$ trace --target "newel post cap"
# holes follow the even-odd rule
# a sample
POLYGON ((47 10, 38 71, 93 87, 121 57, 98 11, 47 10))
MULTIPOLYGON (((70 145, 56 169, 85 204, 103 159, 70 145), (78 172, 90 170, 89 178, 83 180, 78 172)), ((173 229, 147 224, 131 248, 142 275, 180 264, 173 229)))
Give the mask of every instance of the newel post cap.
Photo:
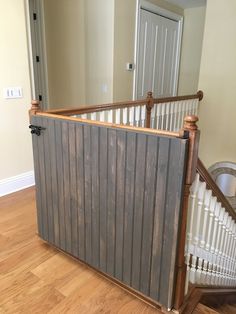
POLYGON ((197 93, 199 101, 201 101, 203 99, 204 95, 203 91, 201 90, 200 89, 197 93))
POLYGON ((37 100, 32 100, 31 103, 31 109, 29 111, 29 116, 35 115, 36 113, 41 111, 40 104, 41 103, 37 100))
POLYGON ((40 104, 38 100, 32 100, 31 103, 31 110, 39 110, 40 108, 40 104))
POLYGON ((184 130, 194 131, 199 129, 198 128, 198 127, 196 123, 198 122, 199 118, 195 115, 189 115, 184 118, 184 130))

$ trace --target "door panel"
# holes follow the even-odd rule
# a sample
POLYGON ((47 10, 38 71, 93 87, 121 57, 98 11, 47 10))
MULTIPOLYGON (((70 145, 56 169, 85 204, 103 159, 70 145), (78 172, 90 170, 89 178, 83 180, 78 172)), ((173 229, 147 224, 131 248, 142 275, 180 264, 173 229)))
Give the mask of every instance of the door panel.
POLYGON ((168 18, 163 17, 145 10, 141 8, 140 22, 139 42, 137 64, 137 98, 145 98, 147 91, 152 91, 155 97, 160 96, 162 97, 175 95, 176 85, 176 81, 178 77, 177 69, 178 67, 178 57, 177 59, 178 51, 178 31, 179 23, 168 18))

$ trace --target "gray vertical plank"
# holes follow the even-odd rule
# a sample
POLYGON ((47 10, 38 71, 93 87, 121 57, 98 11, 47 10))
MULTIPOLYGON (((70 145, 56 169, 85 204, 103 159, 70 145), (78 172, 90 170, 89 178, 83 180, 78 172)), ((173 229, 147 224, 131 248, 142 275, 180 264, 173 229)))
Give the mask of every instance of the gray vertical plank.
POLYGON ((132 287, 138 290, 140 286, 140 277, 141 255, 142 234, 143 220, 143 216, 145 213, 143 212, 144 198, 144 189, 146 169, 146 142, 147 136, 143 134, 138 134, 137 137, 136 172, 135 184, 135 188, 134 223, 133 237, 134 241, 133 241, 132 264, 132 287))
POLYGON ((112 276, 114 275, 115 271, 115 236, 116 226, 115 222, 116 214, 115 212, 116 208, 116 130, 109 129, 108 132, 108 164, 107 162, 108 170, 108 183, 107 206, 107 273, 112 276))
POLYGON ((57 180, 57 176, 56 153, 55 130, 55 120, 51 119, 48 127, 50 148, 51 164, 51 170, 52 188, 51 193, 52 193, 51 197, 52 201, 53 219, 54 241, 54 244, 59 247, 60 243, 59 223, 58 202, 58 197, 57 180))
POLYGON ((85 186, 84 184, 85 192, 85 240, 86 258, 86 262, 91 263, 92 251, 92 234, 91 236, 92 231, 91 227, 92 223, 91 209, 92 201, 91 203, 92 196, 91 194, 92 190, 91 183, 92 185, 91 178, 91 126, 89 125, 84 125, 84 170, 85 186))
POLYGON ((77 197, 77 184, 76 157, 77 159, 76 146, 75 125, 74 123, 69 123, 69 156, 70 160, 69 164, 70 180, 70 200, 71 222, 71 252, 74 256, 78 256, 79 251, 78 248, 78 211, 77 206, 78 202, 77 197))
POLYGON ((50 125, 52 121, 48 119, 44 119, 44 126, 46 130, 44 132, 43 130, 45 157, 45 172, 46 186, 47 202, 48 222, 48 241, 52 243, 54 243, 54 219, 52 197, 52 183, 51 166, 53 161, 52 160, 51 152, 50 135, 50 125))
POLYGON ((56 140, 55 138, 56 146, 56 157, 57 171, 58 177, 57 181, 58 187, 57 185, 58 197, 58 203, 59 221, 60 241, 60 247, 63 251, 64 250, 66 249, 65 240, 65 225, 64 204, 64 187, 63 180, 64 182, 63 173, 63 163, 62 142, 62 122, 59 120, 55 120, 55 130, 56 140))
MULTIPOLYGON (((40 178, 41 195, 41 199, 42 209, 41 207, 42 213, 42 237, 43 239, 48 241, 49 237, 48 236, 48 219, 47 198, 46 183, 45 154, 44 139, 45 135, 48 131, 49 130, 44 130, 41 134, 38 141, 39 164, 40 178)), ((45 119, 41 118, 38 118, 37 121, 36 125, 44 127, 45 119)))
POLYGON ((100 190, 100 202, 99 206, 100 210, 100 269, 105 272, 107 264, 106 266, 107 253, 106 249, 107 243, 107 233, 106 235, 107 229, 107 161, 108 163, 107 156, 107 128, 101 128, 100 131, 100 139, 99 143, 100 147, 100 166, 99 164, 100 172, 99 180, 100 190))
POLYGON ((127 145, 126 168, 125 192, 125 199, 124 222, 124 237, 123 252, 124 256, 123 263, 123 280, 126 284, 130 285, 131 279, 131 266, 132 260, 133 228, 133 218, 134 196, 134 192, 135 170, 136 148, 136 133, 127 132, 127 145))
POLYGON ((62 122, 62 141, 63 163, 63 177, 64 189, 65 221, 64 220, 65 227, 66 247, 66 251, 70 253, 72 253, 71 246, 71 216, 70 189, 70 166, 69 145, 69 137, 68 122, 62 122))
POLYGON ((99 267, 99 261, 100 257, 99 250, 100 244, 99 237, 100 239, 99 228, 99 128, 94 126, 92 126, 91 131, 91 151, 92 157, 91 155, 92 179, 92 265, 95 267, 99 267))
POLYGON ((122 281, 123 265, 123 244, 124 222, 124 214, 125 192, 125 173, 126 151, 126 131, 117 131, 117 169, 116 180, 117 184, 116 191, 116 241, 115 245, 116 249, 115 254, 116 254, 115 261, 115 277, 122 281))
POLYGON ((159 290, 161 271, 162 244, 165 207, 166 197, 166 189, 168 170, 169 146, 169 138, 160 138, 159 143, 158 158, 158 162, 156 190, 154 214, 153 234, 152 255, 151 273, 150 284, 150 295, 153 299, 158 300, 159 298, 159 290))
POLYGON ((78 236, 79 256, 80 259, 85 260, 85 211, 84 188, 84 144, 83 125, 79 124, 76 124, 76 159, 77 165, 76 169, 77 175, 77 198, 78 202, 77 207, 78 205, 78 228, 77 232, 78 236))
POLYGON ((43 117, 32 117, 32 123, 46 127, 39 137, 33 136, 34 159, 37 188, 37 199, 39 230, 41 237, 69 252, 97 268, 113 276, 139 290, 167 307, 171 307, 172 303, 175 279, 175 271, 178 229, 183 191, 183 183, 186 153, 186 140, 157 136, 135 132, 111 129, 106 127, 98 127, 85 124, 51 119, 43 117))
POLYGON ((172 306, 173 298, 173 290, 175 279, 175 269, 178 234, 180 207, 182 201, 183 179, 184 175, 185 153, 186 152, 184 140, 175 139, 171 139, 169 163, 168 176, 167 182, 168 182, 167 188, 164 225, 164 232, 162 256, 160 288, 160 295, 159 299, 162 305, 163 304, 168 308, 172 306))
MULTIPOLYGON (((43 224, 42 205, 41 186, 40 162, 39 149, 39 144, 38 142, 42 139, 34 134, 32 134, 33 155, 34 159, 34 168, 35 178, 36 196, 37 216, 37 220, 38 232, 41 237, 43 234, 43 224)), ((31 124, 36 125, 37 125, 38 117, 32 115, 31 120, 31 124)))
POLYGON ((155 199, 156 170, 157 166, 157 155, 158 137, 149 135, 147 141, 146 169, 145 183, 144 206, 143 222, 142 239, 142 245, 141 268, 141 274, 140 291, 148 295, 149 293, 150 270, 151 266, 151 256, 153 224, 153 211, 155 199))

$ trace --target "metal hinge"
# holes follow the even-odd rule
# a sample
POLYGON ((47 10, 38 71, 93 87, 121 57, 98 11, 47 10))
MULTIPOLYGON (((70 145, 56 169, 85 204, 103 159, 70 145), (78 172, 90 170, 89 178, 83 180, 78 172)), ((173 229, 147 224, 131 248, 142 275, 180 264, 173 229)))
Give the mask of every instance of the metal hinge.
POLYGON ((41 135, 41 131, 47 129, 40 126, 30 125, 29 127, 31 130, 31 134, 37 134, 35 135, 40 136, 41 135))
POLYGON ((36 58, 36 62, 40 62, 40 58, 37 54, 36 58))
POLYGON ((42 101, 42 95, 39 95, 39 101, 42 101))
POLYGON ((35 13, 33 13, 33 20, 37 20, 37 14, 35 13))

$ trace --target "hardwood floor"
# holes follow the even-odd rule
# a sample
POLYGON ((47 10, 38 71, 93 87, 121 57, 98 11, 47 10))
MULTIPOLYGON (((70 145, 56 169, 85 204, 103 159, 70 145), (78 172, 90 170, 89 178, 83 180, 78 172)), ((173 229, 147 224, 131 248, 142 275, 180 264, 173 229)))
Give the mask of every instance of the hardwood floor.
POLYGON ((31 188, 0 198, 0 313, 41 313, 77 313, 81 314, 86 313, 162 313, 133 296, 101 276, 86 266, 56 250, 40 240, 36 233, 36 214, 34 189, 31 188))

